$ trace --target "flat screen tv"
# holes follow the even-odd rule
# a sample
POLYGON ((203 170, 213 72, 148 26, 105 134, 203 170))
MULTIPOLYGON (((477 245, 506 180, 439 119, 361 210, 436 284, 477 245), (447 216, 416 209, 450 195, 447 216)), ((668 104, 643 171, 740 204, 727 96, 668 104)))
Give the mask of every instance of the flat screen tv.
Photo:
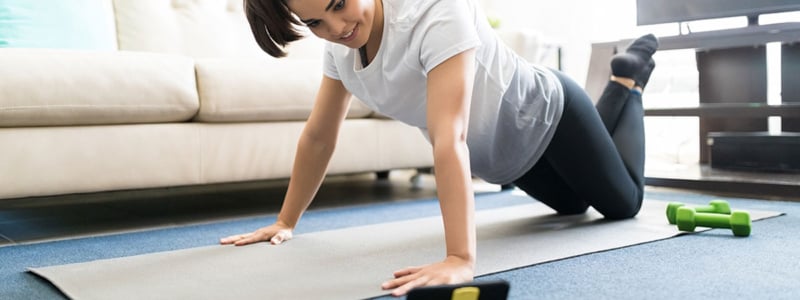
POLYGON ((796 11, 800 10, 800 0, 637 0, 637 25, 644 25, 681 22, 727 17, 746 16, 751 17, 763 14, 796 11))

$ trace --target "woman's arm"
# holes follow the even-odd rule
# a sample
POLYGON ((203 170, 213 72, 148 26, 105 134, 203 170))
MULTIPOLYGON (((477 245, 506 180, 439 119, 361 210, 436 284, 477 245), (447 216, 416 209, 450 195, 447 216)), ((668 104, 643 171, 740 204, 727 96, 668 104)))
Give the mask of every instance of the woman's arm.
POLYGON ((387 289, 395 288, 393 295, 402 295, 412 288, 419 286, 459 283, 472 280, 476 255, 476 238, 474 220, 474 199, 468 149, 466 142, 473 82, 474 78, 474 50, 468 50, 449 59, 436 67, 428 73, 427 90, 427 119, 428 131, 433 148, 435 178, 445 231, 447 256, 443 262, 422 267, 413 267, 395 272, 396 279, 384 283, 383 287, 387 289))
POLYGON ((277 221, 294 228, 301 216, 313 199, 320 186, 337 141, 339 131, 342 123, 345 118, 350 102, 350 93, 346 90, 341 81, 332 79, 324 76, 312 111, 299 140, 290 181, 286 195, 277 221))
POLYGON ((336 144, 339 130, 347 112, 350 102, 350 93, 346 90, 341 81, 332 79, 324 76, 312 110, 299 140, 288 189, 282 207, 275 224, 260 229, 252 233, 231 236, 220 240, 222 244, 244 245, 257 242, 269 240, 276 244, 291 238, 291 232, 315 196, 324 178, 326 170, 336 144))
POLYGON ((447 256, 456 256, 473 263, 475 259, 475 232, 473 219, 474 207, 474 198, 468 148, 466 143, 472 87, 474 79, 474 51, 468 51, 455 56, 432 70, 428 76, 427 125, 433 147, 435 178, 445 228, 447 252, 447 256))

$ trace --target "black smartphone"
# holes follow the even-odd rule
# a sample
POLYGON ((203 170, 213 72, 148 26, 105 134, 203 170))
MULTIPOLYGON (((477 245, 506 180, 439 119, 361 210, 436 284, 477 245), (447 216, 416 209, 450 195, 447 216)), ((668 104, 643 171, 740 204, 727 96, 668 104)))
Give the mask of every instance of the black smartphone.
POLYGON ((477 281, 461 284, 432 286, 415 288, 409 291, 407 295, 407 300, 503 300, 507 299, 510 286, 508 282, 503 280, 493 280, 491 281, 477 281))

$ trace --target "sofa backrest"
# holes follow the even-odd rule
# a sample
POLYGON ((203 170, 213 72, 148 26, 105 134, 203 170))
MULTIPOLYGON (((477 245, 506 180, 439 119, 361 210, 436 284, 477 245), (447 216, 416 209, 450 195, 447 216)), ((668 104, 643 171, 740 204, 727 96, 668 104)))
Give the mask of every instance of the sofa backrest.
MULTIPOLYGON (((256 45, 243 11, 243 0, 35 0, 0 0, 0 48, 44 48, 90 50, 120 50, 185 55, 193 58, 248 57, 270 57, 256 45)), ((323 42, 315 38, 308 38, 292 44, 288 49, 289 58, 304 59, 322 59, 323 42)))
MULTIPOLYGON (((243 0, 114 0, 119 46, 119 50, 143 51, 187 55, 194 58, 223 57, 259 57, 267 55, 256 44, 243 11, 243 0)), ((322 59, 322 43, 316 39, 306 39, 293 45, 290 51, 291 58, 322 59)))

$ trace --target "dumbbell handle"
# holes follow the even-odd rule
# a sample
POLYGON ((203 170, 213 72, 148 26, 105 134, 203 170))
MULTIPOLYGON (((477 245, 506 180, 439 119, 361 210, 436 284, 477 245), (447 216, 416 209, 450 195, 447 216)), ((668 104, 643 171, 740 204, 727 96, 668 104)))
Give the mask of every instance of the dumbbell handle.
POLYGON ((703 213, 697 212, 695 215, 695 225, 703 227, 724 228, 731 228, 730 220, 730 215, 724 214, 707 213, 703 213))
MULTIPOLYGON (((702 206, 697 206, 692 208, 699 213, 706 213, 727 214, 731 213, 729 205, 726 201, 722 200, 712 200, 708 205, 702 206)), ((682 203, 678 202, 670 202, 667 207, 667 218, 670 224, 676 224, 676 216, 678 208, 686 206, 682 203)))

